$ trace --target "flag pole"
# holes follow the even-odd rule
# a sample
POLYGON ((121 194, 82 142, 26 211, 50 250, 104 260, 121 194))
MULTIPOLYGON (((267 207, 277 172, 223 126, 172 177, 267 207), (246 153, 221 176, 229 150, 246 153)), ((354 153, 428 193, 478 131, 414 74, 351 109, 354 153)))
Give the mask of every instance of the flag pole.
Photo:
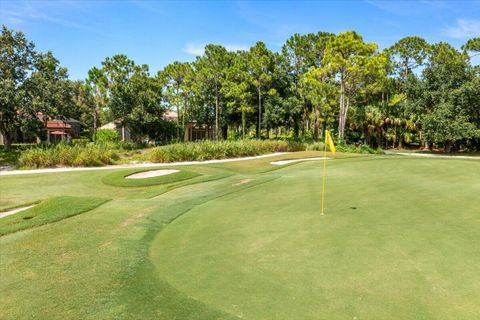
POLYGON ((324 199, 325 195, 326 179, 326 167, 327 143, 327 134, 325 130, 324 135, 324 150, 323 169, 323 181, 322 185, 321 204, 321 215, 324 215, 324 199))

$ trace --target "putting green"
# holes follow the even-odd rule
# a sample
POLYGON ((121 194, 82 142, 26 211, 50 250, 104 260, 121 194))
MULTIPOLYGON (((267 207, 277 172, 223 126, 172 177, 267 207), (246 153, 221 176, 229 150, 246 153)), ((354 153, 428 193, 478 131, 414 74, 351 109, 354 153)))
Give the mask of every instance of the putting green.
POLYGON ((332 161, 329 165, 325 216, 319 216, 319 205, 322 169, 319 162, 307 162, 290 166, 274 173, 280 178, 214 199, 197 206, 173 222, 157 235, 150 248, 150 257, 156 267, 157 275, 185 294, 215 309, 246 319, 474 319, 480 316, 478 301, 480 294, 480 248, 477 243, 480 238, 480 167, 477 161, 394 158, 382 157, 378 159, 347 159, 332 161))

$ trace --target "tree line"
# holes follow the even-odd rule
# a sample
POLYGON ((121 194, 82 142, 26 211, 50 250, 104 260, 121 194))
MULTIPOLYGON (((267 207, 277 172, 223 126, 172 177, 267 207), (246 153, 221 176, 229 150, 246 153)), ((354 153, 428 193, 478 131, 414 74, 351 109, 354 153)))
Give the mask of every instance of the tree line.
POLYGON ((415 145, 427 148, 461 149, 478 150, 480 146, 480 68, 471 64, 471 57, 480 54, 480 38, 469 39, 460 50, 445 42, 431 44, 417 36, 405 37, 382 51, 376 43, 367 43, 357 32, 295 34, 286 41, 280 52, 271 52, 262 41, 247 50, 231 52, 221 45, 208 44, 203 54, 191 62, 173 62, 155 74, 151 75, 147 64, 140 65, 122 54, 106 58, 100 65, 91 69, 83 82, 69 80, 67 71, 51 53, 39 53, 23 33, 3 27, 0 42, 0 130, 8 147, 16 130, 40 136, 42 125, 36 116, 39 111, 48 116, 62 115, 80 119, 86 128, 85 134, 94 139, 96 129, 103 123, 117 119, 131 128, 134 137, 154 141, 181 140, 187 124, 193 121, 214 129, 216 139, 256 137, 261 138, 291 138, 319 140, 326 128, 332 130, 339 142, 368 144, 373 147, 401 147, 415 145), (167 110, 175 111, 178 116, 174 125, 162 117, 167 110))

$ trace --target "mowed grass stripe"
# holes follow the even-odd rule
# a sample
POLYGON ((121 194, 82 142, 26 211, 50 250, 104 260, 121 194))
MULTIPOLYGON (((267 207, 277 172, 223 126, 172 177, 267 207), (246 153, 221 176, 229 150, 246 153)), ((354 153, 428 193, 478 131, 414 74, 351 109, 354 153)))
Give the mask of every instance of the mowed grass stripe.
POLYGON ((56 197, 43 201, 29 209, 0 219, 0 236, 19 231, 32 228, 54 222, 92 210, 108 201, 110 199, 94 197, 81 197, 64 196, 60 197, 56 197))

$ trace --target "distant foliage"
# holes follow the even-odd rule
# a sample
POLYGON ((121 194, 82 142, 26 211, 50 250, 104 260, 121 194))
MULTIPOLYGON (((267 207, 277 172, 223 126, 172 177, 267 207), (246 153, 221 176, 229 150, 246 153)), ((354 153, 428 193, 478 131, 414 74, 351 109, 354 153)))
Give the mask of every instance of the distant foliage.
POLYGON ((325 146, 324 142, 317 142, 307 145, 306 150, 309 151, 324 151, 325 146))
POLYGON ((374 154, 382 154, 383 150, 379 148, 376 149, 371 147, 367 145, 354 146, 350 145, 338 145, 337 147, 336 145, 337 152, 350 153, 374 154))
POLYGON ((86 138, 81 138, 77 139, 72 139, 72 144, 77 145, 86 145, 91 142, 90 139, 86 138))
POLYGON ((96 137, 95 141, 98 142, 115 142, 119 141, 120 138, 118 133, 116 130, 110 129, 101 129, 97 131, 95 137, 96 137))

